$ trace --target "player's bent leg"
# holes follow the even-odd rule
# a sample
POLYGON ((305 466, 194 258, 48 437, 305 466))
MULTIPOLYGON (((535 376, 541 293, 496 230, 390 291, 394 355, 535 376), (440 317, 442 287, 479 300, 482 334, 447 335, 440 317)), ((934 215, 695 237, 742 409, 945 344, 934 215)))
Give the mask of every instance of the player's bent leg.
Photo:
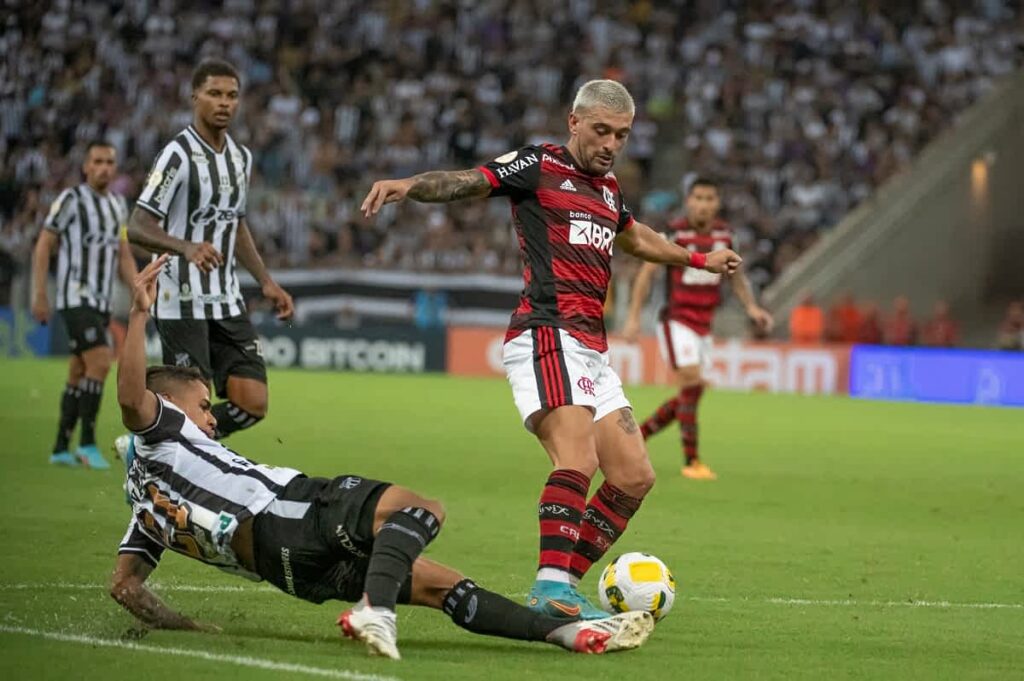
POLYGON ((409 489, 391 485, 381 495, 374 510, 374 541, 365 576, 363 598, 357 605, 340 616, 338 622, 346 636, 365 642, 371 654, 398 659, 396 606, 402 586, 409 580, 414 564, 422 551, 438 534, 444 515, 439 502, 424 499, 409 489))
POLYGON ((57 436, 49 461, 53 464, 74 467, 79 466, 79 459, 69 451, 70 440, 79 418, 79 408, 80 396, 79 385, 85 374, 85 366, 80 356, 72 355, 69 364, 68 379, 64 390, 61 396, 60 411, 57 436))
POLYGON ((371 606, 394 610, 401 586, 410 574, 415 561, 426 547, 439 533, 444 516, 443 509, 438 502, 424 499, 406 488, 391 486, 381 495, 374 513, 374 540, 366 575, 364 588, 366 600, 371 606))
POLYGON ((269 398, 267 383, 261 379, 232 375, 228 375, 225 390, 228 400, 213 405, 212 412, 218 423, 217 430, 217 438, 221 439, 235 432, 252 427, 267 415, 269 398))
POLYGON ((91 469, 108 469, 109 465, 96 446, 96 438, 95 427, 102 399, 103 387, 113 359, 111 347, 101 344, 81 352, 81 359, 84 366, 84 375, 79 384, 79 416, 81 423, 80 442, 77 454, 80 461, 91 469))
POLYGON ((648 458, 646 446, 632 415, 631 407, 622 407, 605 416, 596 424, 598 454, 605 480, 589 501, 581 527, 580 538, 575 547, 571 567, 572 575, 578 583, 594 564, 600 560, 625 531, 630 520, 639 508, 643 499, 654 485, 655 473, 648 458))
POLYGON ((564 618, 551 617, 519 605, 500 595, 482 588, 453 569, 430 560, 419 557, 413 567, 411 603, 443 610, 457 626, 473 633, 526 641, 538 641, 550 643, 572 651, 584 653, 601 653, 637 647, 645 641, 653 628, 653 618, 646 612, 628 613, 595 621, 576 621, 567 623, 564 618))

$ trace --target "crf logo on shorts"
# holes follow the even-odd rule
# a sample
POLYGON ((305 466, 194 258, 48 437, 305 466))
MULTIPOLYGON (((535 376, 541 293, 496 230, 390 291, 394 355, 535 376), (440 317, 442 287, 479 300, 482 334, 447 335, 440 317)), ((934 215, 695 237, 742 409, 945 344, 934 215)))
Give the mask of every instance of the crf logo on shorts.
POLYGON ((569 243, 575 245, 588 245, 611 254, 613 249, 613 241, 616 235, 615 231, 591 221, 570 219, 569 243))
POLYGON ((577 381, 577 386, 586 394, 591 396, 595 396, 594 382, 588 377, 584 376, 577 381))

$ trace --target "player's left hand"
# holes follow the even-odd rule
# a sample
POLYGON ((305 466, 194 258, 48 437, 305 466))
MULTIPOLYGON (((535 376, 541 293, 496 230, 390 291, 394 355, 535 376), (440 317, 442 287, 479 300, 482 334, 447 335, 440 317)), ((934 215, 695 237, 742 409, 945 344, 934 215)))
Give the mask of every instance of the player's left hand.
POLYGON ((274 304, 278 319, 285 320, 290 319, 294 313, 294 305, 292 297, 281 287, 274 280, 268 280, 262 287, 262 292, 264 296, 274 304))
POLYGON ((757 305, 753 305, 747 309, 747 315, 754 323, 759 330, 765 333, 770 333, 774 325, 774 320, 770 313, 757 305))
POLYGON ((148 311, 156 299, 157 279, 162 269, 170 256, 166 253, 161 255, 150 263, 134 277, 132 288, 132 308, 136 311, 148 311))

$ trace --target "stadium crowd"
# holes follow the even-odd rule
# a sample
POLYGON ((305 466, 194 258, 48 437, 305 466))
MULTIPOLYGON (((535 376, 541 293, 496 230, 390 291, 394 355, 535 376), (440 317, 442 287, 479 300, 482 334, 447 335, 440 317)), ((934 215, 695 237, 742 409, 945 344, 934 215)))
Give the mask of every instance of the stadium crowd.
POLYGON ((513 2, 416 2, 304 0, 286 8, 253 0, 225 0, 217 7, 178 0, 100 3, 57 0, 51 3, 9 2, 0 48, 0 280, 24 280, 29 250, 51 200, 62 187, 78 181, 78 163, 87 140, 104 136, 120 150, 121 174, 114 188, 133 198, 159 145, 189 121, 189 72, 199 56, 219 54, 239 65, 245 77, 244 107, 232 133, 256 152, 249 219, 267 261, 276 268, 334 264, 448 271, 518 272, 518 260, 505 202, 474 202, 442 208, 406 203, 372 224, 358 219, 357 202, 373 177, 406 175, 432 166, 467 167, 528 142, 563 139, 566 104, 581 80, 601 75, 625 81, 640 105, 628 157, 616 170, 643 219, 658 227, 678 205, 678 182, 685 168, 721 181, 725 216, 735 227, 755 285, 763 286, 880 183, 907 167, 916 153, 1020 62, 1021 22, 1002 0, 922 0, 912 3, 794 0, 787 2, 596 0, 513 2))

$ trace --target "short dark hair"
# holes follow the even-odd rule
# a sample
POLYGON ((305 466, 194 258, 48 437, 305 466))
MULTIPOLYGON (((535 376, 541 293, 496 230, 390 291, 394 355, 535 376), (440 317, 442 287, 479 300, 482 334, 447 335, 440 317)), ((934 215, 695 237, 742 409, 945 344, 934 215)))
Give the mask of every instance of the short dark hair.
POLYGON ((87 158, 92 149, 97 148, 108 148, 115 149, 114 145, 110 142, 106 140, 102 139, 94 139, 89 141, 86 147, 85 152, 87 158))
POLYGON ((169 393, 175 385, 180 386, 192 381, 197 381, 207 384, 206 379, 198 368, 166 365, 149 366, 146 371, 146 388, 156 393, 169 393))
POLYGON ((237 69, 231 64, 224 60, 216 58, 211 58, 201 61, 194 71, 192 77, 192 87, 193 91, 197 90, 204 84, 208 77, 215 77, 222 76, 234 78, 241 87, 241 80, 237 69))
POLYGON ((718 182, 711 178, 706 176, 699 176, 691 182, 687 191, 687 194, 691 193, 695 188, 703 186, 712 188, 718 191, 719 187, 718 182))

